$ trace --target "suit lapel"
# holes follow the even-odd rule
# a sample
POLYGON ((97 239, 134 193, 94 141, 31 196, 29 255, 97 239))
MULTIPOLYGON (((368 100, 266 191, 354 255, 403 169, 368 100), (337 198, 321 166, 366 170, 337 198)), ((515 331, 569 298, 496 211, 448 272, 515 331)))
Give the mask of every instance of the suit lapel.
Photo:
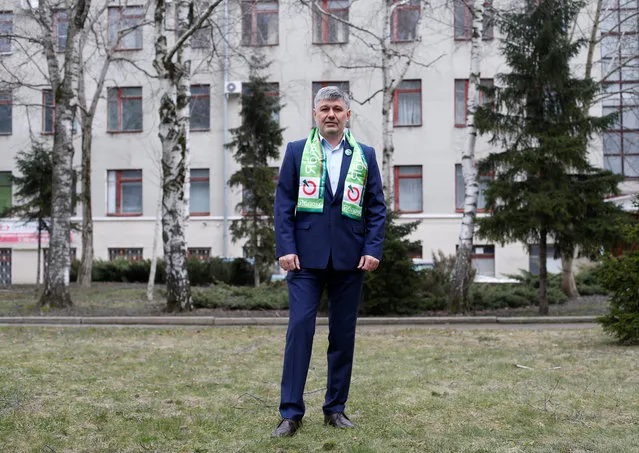
POLYGON ((341 199, 340 194, 342 194, 344 190, 344 184, 352 158, 352 148, 347 139, 344 143, 344 147, 341 166, 340 173, 339 182, 333 196, 333 201, 341 199))

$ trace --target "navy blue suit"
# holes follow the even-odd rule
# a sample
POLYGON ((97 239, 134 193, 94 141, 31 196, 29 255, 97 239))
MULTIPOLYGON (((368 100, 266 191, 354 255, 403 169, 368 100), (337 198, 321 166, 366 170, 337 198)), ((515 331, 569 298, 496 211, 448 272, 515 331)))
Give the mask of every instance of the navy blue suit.
POLYGON ((346 150, 353 149, 346 140, 338 185, 332 182, 335 192, 331 191, 331 184, 326 185, 323 213, 296 212, 301 158, 306 140, 288 143, 278 180, 275 203, 276 252, 278 257, 290 254, 298 254, 301 270, 288 272, 289 301, 290 309, 281 388, 280 414, 284 418, 300 420, 305 412, 303 393, 310 361, 316 316, 321 294, 326 286, 329 302, 329 332, 327 393, 323 409, 325 414, 343 412, 349 390, 353 358, 357 313, 365 272, 357 269, 361 256, 369 255, 381 260, 386 214, 380 173, 373 148, 361 144, 368 166, 368 178, 364 196, 362 219, 358 221, 341 214, 344 183, 352 157, 346 150))

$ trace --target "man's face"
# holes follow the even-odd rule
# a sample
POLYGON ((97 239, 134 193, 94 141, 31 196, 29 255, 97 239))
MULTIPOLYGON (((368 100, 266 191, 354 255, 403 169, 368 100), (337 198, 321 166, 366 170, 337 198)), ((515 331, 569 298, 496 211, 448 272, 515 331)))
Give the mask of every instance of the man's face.
POLYGON ((347 120, 350 119, 351 111, 346 106, 343 100, 323 100, 319 102, 317 106, 313 111, 313 117, 319 129, 320 134, 324 137, 329 137, 340 138, 344 131, 347 120))

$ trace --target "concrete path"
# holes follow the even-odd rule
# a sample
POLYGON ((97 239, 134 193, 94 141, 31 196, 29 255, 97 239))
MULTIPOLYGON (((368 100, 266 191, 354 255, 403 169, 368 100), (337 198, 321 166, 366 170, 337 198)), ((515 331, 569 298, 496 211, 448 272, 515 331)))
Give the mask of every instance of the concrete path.
MULTIPOLYGON (((288 322, 288 317, 221 317, 199 316, 147 316, 137 317, 133 316, 117 317, 75 317, 33 316, 31 317, 0 317, 0 326, 82 326, 87 327, 94 326, 149 326, 166 327, 189 326, 196 327, 211 326, 286 326, 288 322)), ((372 326, 425 327, 459 327, 489 329, 529 328, 591 328, 596 326, 596 316, 527 317, 506 317, 486 316, 468 317, 361 317, 358 321, 358 327, 372 326)), ((328 326, 328 319, 324 317, 317 317, 317 326, 328 326)))

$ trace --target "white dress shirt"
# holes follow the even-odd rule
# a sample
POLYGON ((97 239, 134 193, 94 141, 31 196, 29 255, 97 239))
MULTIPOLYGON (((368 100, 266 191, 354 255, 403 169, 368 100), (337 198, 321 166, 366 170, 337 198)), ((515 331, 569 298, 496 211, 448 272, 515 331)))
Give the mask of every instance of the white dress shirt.
POLYGON ((345 135, 338 145, 334 148, 329 144, 325 138, 320 135, 321 143, 327 159, 327 169, 329 184, 334 195, 339 182, 345 142, 345 135))

